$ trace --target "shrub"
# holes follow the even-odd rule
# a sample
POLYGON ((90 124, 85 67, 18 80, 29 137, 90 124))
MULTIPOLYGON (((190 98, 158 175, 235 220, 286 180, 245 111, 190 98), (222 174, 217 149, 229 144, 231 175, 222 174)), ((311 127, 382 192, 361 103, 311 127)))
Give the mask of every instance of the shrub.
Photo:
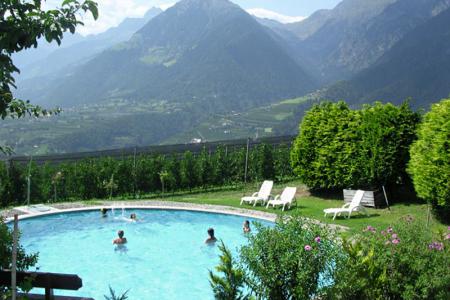
POLYGON ((446 99, 438 103, 434 104, 429 112, 424 116, 424 120, 418 130, 418 140, 411 146, 411 157, 408 170, 411 175, 415 189, 419 197, 425 199, 443 216, 448 220, 450 219, 450 124, 450 99, 446 99))
POLYGON ((220 259, 220 264, 216 268, 216 272, 223 273, 223 277, 215 274, 211 271, 209 271, 210 283, 216 300, 242 300, 250 298, 243 293, 244 283, 244 274, 242 270, 238 268, 235 268, 236 264, 230 251, 224 244, 222 240, 218 248, 221 252, 220 259))
POLYGON ((324 103, 319 105, 315 105, 311 110, 307 112, 300 126, 300 132, 294 143, 291 155, 291 161, 294 171, 307 186, 313 189, 330 188, 339 188, 351 186, 355 178, 354 174, 355 170, 352 160, 357 154, 356 144, 358 139, 358 134, 357 130, 360 122, 355 112, 351 110, 343 101, 338 103, 324 103))
POLYGON ((450 299, 450 231, 433 236, 424 225, 408 217, 392 227, 379 229, 368 226, 362 234, 349 240, 343 240, 343 254, 336 262, 336 270, 334 274, 334 284, 328 291, 328 299, 450 299))
POLYGON ((371 188, 377 187, 381 185, 401 183, 405 178, 406 163, 409 157, 408 152, 409 147, 415 137, 415 129, 419 119, 419 115, 411 110, 406 102, 399 106, 377 103, 373 105, 365 105, 362 110, 352 110, 343 102, 337 103, 325 103, 314 106, 305 116, 300 126, 300 132, 291 151, 291 160, 294 171, 306 185, 313 189, 371 188))
MULTIPOLYGON (((13 231, 5 224, 4 219, 0 217, 0 270, 9 269, 11 268, 12 251, 13 243, 13 231)), ((20 271, 25 270, 33 266, 37 263, 38 255, 36 254, 27 254, 24 249, 19 242, 17 249, 17 269, 20 271)), ((4 286, 0 285, 0 299, 11 299, 7 296, 9 291, 10 286, 4 286)))
MULTIPOLYGON (((228 184, 241 183, 244 179, 246 148, 242 147, 231 148, 220 146, 213 152, 206 148, 197 154, 186 152, 182 155, 177 154, 169 155, 150 154, 134 157, 123 157, 116 159, 110 157, 92 158, 61 164, 32 164, 31 173, 31 198, 32 202, 73 200, 97 198, 101 199, 110 198, 114 195, 128 197, 132 195, 136 197, 148 193, 159 193, 162 189, 162 177, 164 181, 164 187, 166 191, 190 190, 201 187, 206 188, 228 184)), ((286 160, 289 156, 290 147, 284 146, 276 148, 265 144, 250 148, 249 156, 248 181, 283 178, 291 173, 290 168, 286 166, 286 160)), ((21 204, 26 200, 28 164, 13 163, 9 166, 0 162, 0 197, 2 206, 21 204)))
POLYGON ((249 236, 249 243, 241 248, 241 262, 245 275, 245 281, 252 293, 259 299, 308 299, 313 296, 319 296, 324 286, 332 276, 332 264, 335 249, 331 240, 333 236, 328 229, 295 215, 288 221, 279 219, 274 227, 266 227, 256 224, 257 233, 249 236))

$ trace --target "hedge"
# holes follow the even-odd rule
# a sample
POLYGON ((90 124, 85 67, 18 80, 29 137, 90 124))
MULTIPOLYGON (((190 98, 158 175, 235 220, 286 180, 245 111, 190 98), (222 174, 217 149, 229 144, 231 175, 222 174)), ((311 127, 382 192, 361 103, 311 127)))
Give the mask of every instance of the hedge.
POLYGON ((443 219, 450 220, 450 99, 444 99, 439 103, 433 104, 432 108, 424 117, 423 123, 419 126, 418 135, 418 140, 411 146, 411 159, 408 170, 412 177, 415 189, 418 195, 429 202, 443 219))
POLYGON ((294 143, 291 155, 291 160, 294 171, 307 186, 313 189, 331 189, 354 188, 372 189, 382 185, 402 183, 406 180, 406 164, 409 159, 409 147, 415 138, 415 131, 420 118, 419 114, 412 111, 407 103, 397 106, 390 104, 383 104, 378 102, 372 105, 366 105, 360 110, 351 110, 345 102, 325 103, 316 105, 306 113, 300 126, 300 132, 294 143))
MULTIPOLYGON (((205 149, 200 153, 196 155, 188 151, 181 155, 143 155, 119 159, 108 157, 82 160, 82 161, 54 165, 50 164, 38 165, 31 163, 31 189, 30 198, 32 202, 63 201, 86 199, 104 199, 113 197, 125 197, 140 198, 147 194, 166 192, 189 191, 193 189, 217 187, 239 184, 245 180, 245 169, 246 147, 241 147, 228 151, 223 147, 218 147, 213 153, 205 149)), ((293 177, 289 161, 290 146, 286 145, 273 146, 262 144, 250 149, 249 153, 247 182, 260 181, 267 179, 282 180, 293 177)), ((27 179, 29 164, 13 164, 9 166, 4 162, 0 162, 0 190, 1 206, 17 205, 25 203, 27 189, 27 179)))

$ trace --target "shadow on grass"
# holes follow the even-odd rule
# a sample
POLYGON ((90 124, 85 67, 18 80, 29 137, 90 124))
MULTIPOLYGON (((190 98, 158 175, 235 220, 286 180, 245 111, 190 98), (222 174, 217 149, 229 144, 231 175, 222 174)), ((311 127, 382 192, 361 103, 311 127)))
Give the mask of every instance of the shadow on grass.
MULTIPOLYGON (((360 220, 360 219, 364 220, 365 219, 371 219, 376 217, 380 217, 381 215, 377 213, 373 213, 373 214, 366 215, 362 214, 354 215, 352 214, 350 218, 350 219, 347 218, 347 215, 345 215, 337 216, 335 220, 347 220, 356 219, 360 220)), ((330 217, 330 220, 332 220, 332 217, 330 217)))

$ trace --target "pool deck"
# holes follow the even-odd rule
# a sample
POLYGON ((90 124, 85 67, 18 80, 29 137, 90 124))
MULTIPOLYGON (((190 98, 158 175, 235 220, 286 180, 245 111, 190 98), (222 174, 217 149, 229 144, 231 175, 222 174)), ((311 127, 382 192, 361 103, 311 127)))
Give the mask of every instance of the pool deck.
MULTIPOLYGON (((228 206, 189 203, 168 201, 147 200, 145 201, 99 201, 94 205, 87 205, 81 202, 54 203, 43 206, 22 206, 4 210, 0 210, 0 216, 6 218, 7 223, 13 219, 14 214, 18 214, 19 219, 24 219, 60 213, 81 211, 98 210, 102 208, 115 209, 153 209, 176 210, 181 210, 205 212, 235 215, 264 220, 274 222, 278 218, 276 214, 270 212, 260 211, 243 208, 239 208, 228 206)), ((333 224, 327 224, 327 226, 340 231, 349 229, 346 227, 333 224)), ((314 221, 320 224, 320 221, 314 221)))

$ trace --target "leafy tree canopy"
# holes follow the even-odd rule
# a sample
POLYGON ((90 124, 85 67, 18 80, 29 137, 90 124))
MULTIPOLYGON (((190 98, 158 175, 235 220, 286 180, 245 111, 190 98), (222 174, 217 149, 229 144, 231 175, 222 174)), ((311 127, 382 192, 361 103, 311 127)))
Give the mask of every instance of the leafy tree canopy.
POLYGON ((445 99, 433 105, 431 111, 424 116, 424 120, 418 130, 418 139, 412 146, 410 151, 411 155, 411 159, 409 163, 408 170, 412 177, 415 189, 419 196, 428 201, 441 213, 447 216, 447 221, 450 214, 450 131, 450 99, 445 99))
MULTIPOLYGON (((11 57, 13 54, 32 47, 37 47, 39 38, 44 38, 48 42, 56 41, 60 45, 64 32, 70 31, 73 34, 77 25, 84 25, 80 20, 80 12, 85 12, 90 11, 96 20, 98 16, 97 3, 91 0, 77 1, 79 0, 64 0, 59 8, 47 10, 42 10, 42 0, 0 0, 0 116, 2 120, 8 117, 15 118, 25 117, 25 115, 38 116, 56 112, 58 110, 48 111, 27 101, 14 98, 11 89, 15 87, 14 73, 19 73, 20 71, 14 64, 11 57)), ((0 146, 0 151, 4 152, 7 150, 0 146)))

